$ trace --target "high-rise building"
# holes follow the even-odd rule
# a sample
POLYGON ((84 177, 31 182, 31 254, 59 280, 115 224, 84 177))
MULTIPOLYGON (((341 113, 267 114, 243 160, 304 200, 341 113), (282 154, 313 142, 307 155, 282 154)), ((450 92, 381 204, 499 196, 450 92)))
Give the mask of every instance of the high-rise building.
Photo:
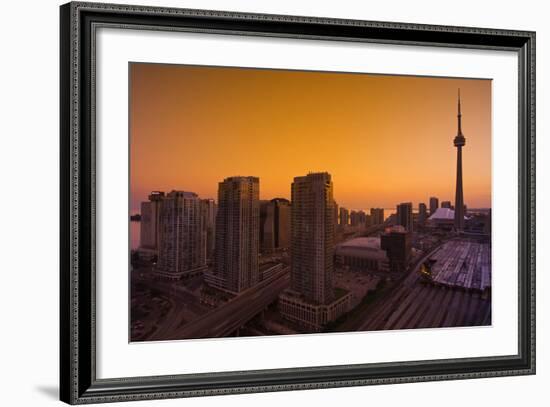
POLYGON ((401 203, 397 206, 396 219, 396 223, 402 226, 409 232, 413 232, 413 211, 411 201, 406 203, 401 203))
POLYGON ((159 221, 159 251, 156 272, 165 277, 176 279, 189 277, 203 272, 206 267, 206 254, 204 249, 206 244, 206 236, 203 232, 203 224, 201 206, 201 201, 196 193, 183 191, 172 191, 162 199, 159 221))
POLYGON ((418 221, 420 225, 424 225, 427 219, 427 207, 425 203, 419 203, 419 210, 418 217, 418 221))
POLYGON ((317 303, 324 304, 329 303, 333 297, 333 259, 334 255, 333 186, 330 175, 326 173, 311 173, 306 176, 295 177, 291 187, 292 202, 291 213, 291 288, 303 295, 306 300, 317 303))
POLYGON ((387 229, 381 236, 381 249, 385 250, 390 263, 390 269, 395 272, 405 271, 407 267, 411 251, 411 235, 402 225, 398 225, 387 229))
POLYGON ((333 220, 334 218, 334 223, 335 227, 339 225, 339 207, 336 201, 334 201, 334 205, 333 209, 334 213, 333 220))
POLYGON ((279 298, 279 308, 283 317, 314 330, 318 330, 328 322, 335 319, 349 310, 351 294, 342 289, 336 294, 333 283, 334 251, 334 211, 333 186, 330 174, 326 173, 311 173, 306 176, 295 177, 291 187, 291 278, 290 289, 283 292, 279 298))
POLYGON ((349 225, 349 210, 343 207, 342 206, 339 210, 340 216, 340 223, 338 223, 342 226, 346 226, 349 225))
POLYGON ((457 163, 456 184, 455 201, 454 224, 455 230, 459 232, 464 231, 464 202, 463 191, 462 168, 462 147, 465 146, 466 141, 464 135, 462 134, 461 119, 462 117, 461 112, 460 89, 458 95, 458 113, 457 117, 458 121, 458 128, 456 136, 453 143, 457 150, 457 163))
POLYGON ((365 212, 361 210, 357 211, 351 211, 350 218, 351 226, 359 226, 363 225, 363 226, 367 225, 367 216, 365 212))
POLYGON ((289 248, 290 244, 290 203, 287 199, 281 198, 276 198, 269 201, 261 201, 260 206, 260 243, 261 251, 265 253, 269 253, 275 250, 289 248))
POLYGON ((156 253, 158 252, 159 236, 159 225, 160 209, 163 197, 165 196, 164 192, 154 191, 149 196, 149 201, 143 202, 141 204, 140 240, 140 249, 150 250, 156 253))
POLYGON ((215 283, 217 287, 235 293, 240 292, 257 284, 259 280, 259 266, 258 262, 259 248, 260 213, 259 188, 259 177, 244 177, 238 176, 227 178, 218 184, 218 209, 216 218, 215 241, 215 262, 213 274, 208 280, 215 283))
POLYGON ((202 229, 205 236, 205 245, 204 249, 206 258, 208 261, 213 259, 215 244, 215 225, 216 221, 217 205, 213 199, 201 199, 202 225, 202 229))
POLYGON ((437 197, 430 197, 429 201, 430 211, 430 215, 433 215, 439 207, 439 201, 437 197))
POLYGON ((273 251, 274 247, 274 207, 269 200, 260 200, 260 251, 263 253, 269 253, 273 251))
POLYGON ((443 208, 452 209, 452 205, 451 201, 442 201, 441 204, 441 208, 443 208))
POLYGON ((385 218, 384 217, 384 209, 382 208, 371 208, 370 210, 371 220, 371 224, 374 225, 379 225, 383 223, 384 223, 385 218))

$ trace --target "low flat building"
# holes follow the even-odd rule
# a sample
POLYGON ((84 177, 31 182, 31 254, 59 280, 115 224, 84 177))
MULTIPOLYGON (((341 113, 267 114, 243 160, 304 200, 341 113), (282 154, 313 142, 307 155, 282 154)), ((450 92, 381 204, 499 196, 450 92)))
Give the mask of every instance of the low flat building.
POLYGON ((435 284, 450 287, 483 292, 491 289, 491 247, 489 243, 484 243, 471 239, 464 240, 454 240, 444 243, 423 265, 423 270, 428 279, 435 284))
POLYGON ((382 271, 389 271, 389 260, 387 256, 386 251, 381 249, 380 237, 358 237, 339 244, 335 248, 335 258, 336 264, 349 267, 351 269, 382 271))

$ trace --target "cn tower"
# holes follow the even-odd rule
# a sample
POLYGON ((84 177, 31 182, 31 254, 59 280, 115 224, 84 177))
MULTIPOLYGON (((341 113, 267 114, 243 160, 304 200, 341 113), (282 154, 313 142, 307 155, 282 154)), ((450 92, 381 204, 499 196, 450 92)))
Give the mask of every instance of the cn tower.
POLYGON ((464 230, 464 204, 463 191, 462 168, 462 148, 465 144, 466 140, 462 133, 461 120, 462 117, 461 112, 460 89, 458 91, 458 129, 456 137, 454 139, 454 145, 457 149, 457 162, 456 185, 455 203, 454 220, 455 231, 460 232, 464 230))

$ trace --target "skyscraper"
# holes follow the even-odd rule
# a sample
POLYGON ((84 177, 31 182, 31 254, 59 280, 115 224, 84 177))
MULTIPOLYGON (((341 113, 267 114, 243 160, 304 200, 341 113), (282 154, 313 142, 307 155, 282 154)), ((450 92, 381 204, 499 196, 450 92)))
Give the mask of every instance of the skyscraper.
POLYGON ((413 232, 413 216, 412 205, 411 201, 406 203, 400 203, 397 207, 396 220, 397 224, 402 226, 409 232, 413 232))
POLYGON ((343 207, 342 206, 339 210, 340 216, 340 223, 338 223, 342 226, 347 226, 349 223, 349 210, 343 207))
POLYGON ((464 230, 464 203, 463 192, 462 169, 462 148, 465 144, 466 140, 462 132, 461 119, 462 117, 461 112, 460 89, 458 95, 458 128, 456 137, 454 139, 454 145, 457 149, 457 162, 456 185, 455 201, 454 222, 455 230, 459 232, 464 230))
POLYGON ((240 292, 255 285, 259 280, 259 267, 258 263, 259 247, 260 214, 259 197, 259 177, 241 177, 228 177, 218 185, 218 209, 216 219, 215 242, 215 260, 214 275, 222 288, 235 293, 240 292))
POLYGON ((437 197, 430 197, 429 201, 430 211, 430 215, 433 215, 439 207, 439 201, 437 197))
POLYGON ((174 278, 185 278, 204 271, 206 264, 206 254, 204 249, 206 244, 206 236, 203 232, 202 227, 201 201, 196 193, 183 191, 172 191, 162 199, 159 221, 159 248, 157 272, 165 277, 174 278))
POLYGON ((149 201, 141 202, 140 243, 140 248, 151 250, 157 252, 158 250, 159 236, 159 227, 160 207, 164 196, 164 192, 154 191, 149 196, 149 201))
POLYGON ((291 211, 291 288, 302 294, 306 300, 320 304, 327 304, 333 299, 333 280, 334 233, 333 188, 330 173, 311 173, 306 176, 295 177, 291 187, 292 204, 291 211))
POLYGON ((201 199, 202 225, 202 229, 205 236, 205 245, 204 249, 207 260, 213 259, 215 243, 215 227, 217 207, 213 199, 201 199))
POLYGON ((311 173, 306 176, 295 177, 291 187, 291 278, 290 287, 279 296, 278 306, 282 316, 288 320, 312 330, 317 331, 349 310, 351 302, 351 293, 342 289, 335 291, 333 283, 334 243, 334 211, 333 188, 330 173, 311 173))
POLYGON ((427 208, 425 203, 419 203, 419 212, 418 221, 420 225, 422 225, 426 222, 427 216, 427 208))
POLYGON ((371 208, 370 210, 371 220, 371 224, 374 225, 378 225, 384 223, 384 209, 382 208, 371 208))
POLYGON ((260 206, 260 245, 262 252, 269 253, 274 250, 288 248, 290 245, 290 203, 287 199, 281 198, 276 198, 269 201, 261 201, 260 206))
POLYGON ((333 208, 334 214, 333 218, 335 227, 338 226, 339 222, 339 207, 336 201, 334 201, 334 202, 333 208))

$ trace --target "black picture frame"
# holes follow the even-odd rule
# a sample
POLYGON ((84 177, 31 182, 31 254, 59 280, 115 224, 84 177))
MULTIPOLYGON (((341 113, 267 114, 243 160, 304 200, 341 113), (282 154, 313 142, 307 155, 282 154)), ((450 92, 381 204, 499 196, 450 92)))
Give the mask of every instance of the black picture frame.
POLYGON ((336 387, 531 374, 535 374, 535 32, 320 18, 120 5, 73 2, 60 6, 60 181, 61 185, 60 208, 60 397, 63 402, 75 404, 258 392, 336 387), (94 41, 95 29, 101 26, 114 26, 132 29, 181 30, 245 35, 398 44, 492 50, 507 50, 517 52, 519 61, 519 165, 518 169, 519 191, 519 288, 519 352, 514 355, 443 360, 346 365, 232 372, 103 379, 96 378, 95 316, 95 117, 95 98, 94 41))

